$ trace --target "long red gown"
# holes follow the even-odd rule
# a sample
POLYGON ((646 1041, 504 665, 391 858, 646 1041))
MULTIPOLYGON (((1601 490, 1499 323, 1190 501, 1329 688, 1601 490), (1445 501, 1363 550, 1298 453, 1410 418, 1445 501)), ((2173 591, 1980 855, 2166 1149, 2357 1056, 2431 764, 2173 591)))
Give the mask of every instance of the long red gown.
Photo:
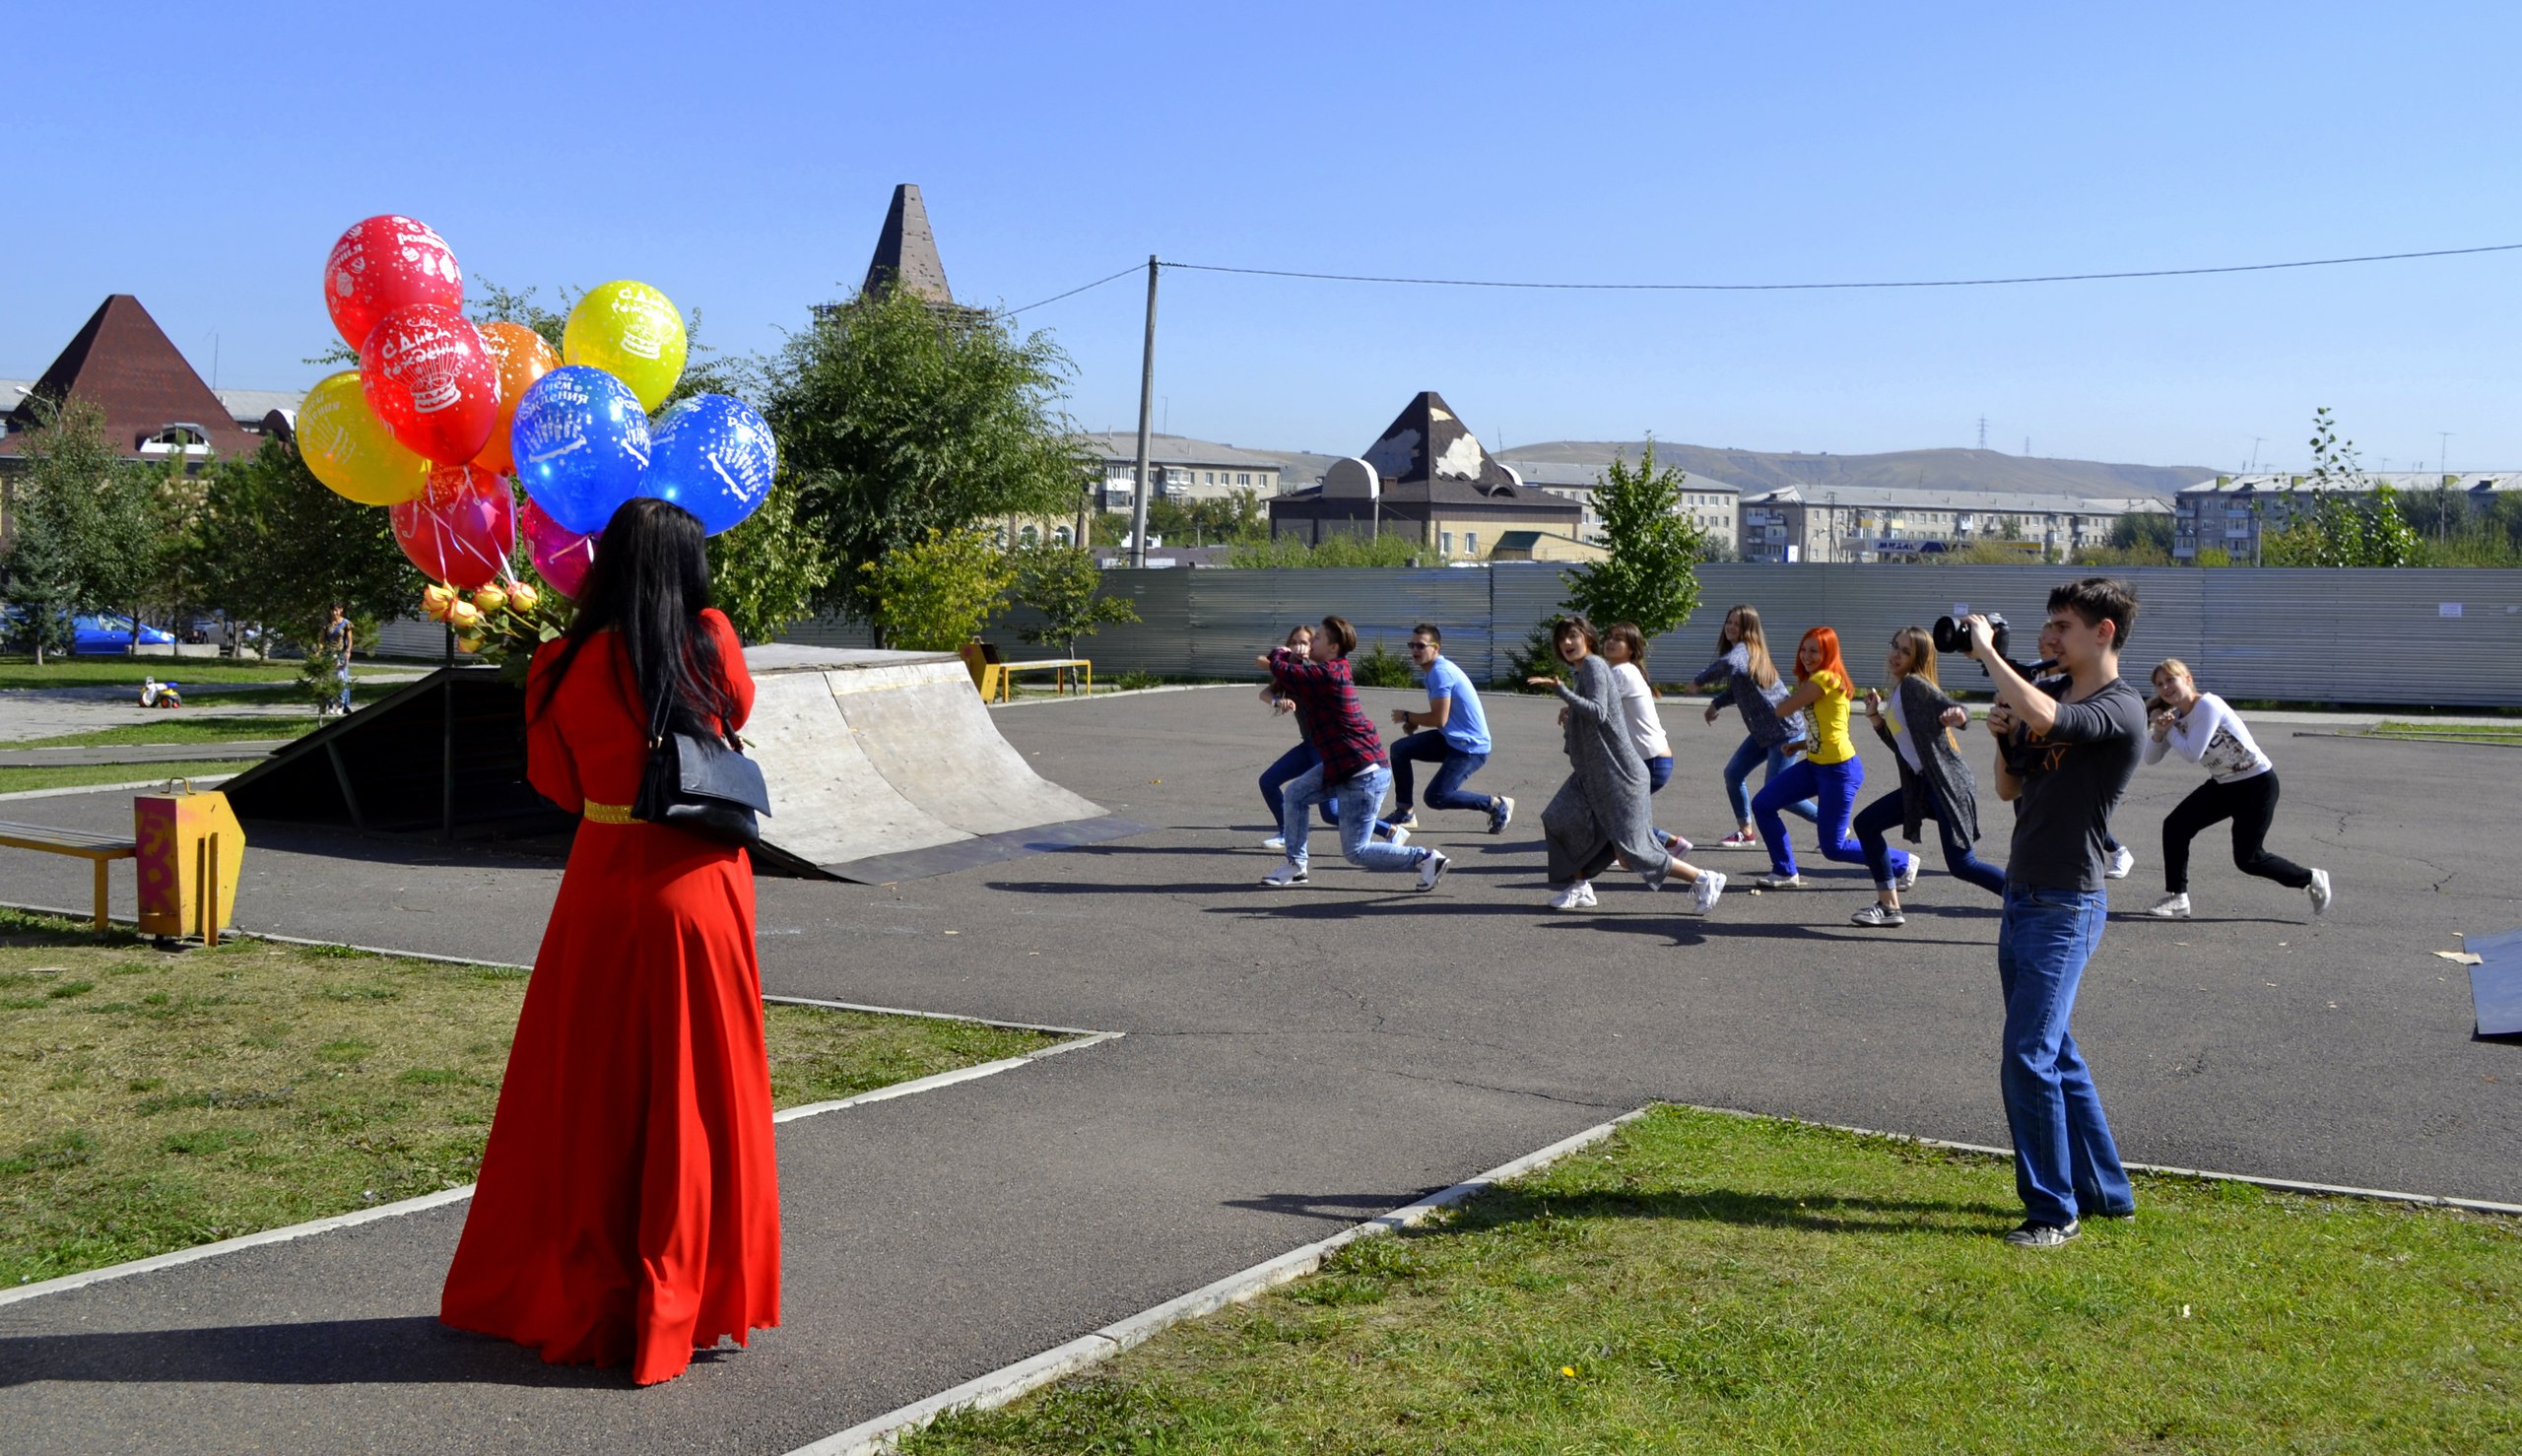
MULTIPOLYGON (((749 860, 744 850, 660 826, 581 823, 532 973, 471 1209, 441 1295, 444 1323, 536 1347, 548 1363, 630 1364, 634 1383, 664 1382, 686 1370, 694 1351, 778 1324, 780 1251, 775 1160, 749 860)), ((563 806, 632 804, 645 763, 644 723, 626 651, 607 633, 588 643, 546 710, 529 715, 529 777, 538 791, 563 806)), ((723 615, 704 613, 743 721, 755 695, 738 640, 723 615)), ((537 703, 561 643, 539 650, 529 675, 528 708, 537 703)))

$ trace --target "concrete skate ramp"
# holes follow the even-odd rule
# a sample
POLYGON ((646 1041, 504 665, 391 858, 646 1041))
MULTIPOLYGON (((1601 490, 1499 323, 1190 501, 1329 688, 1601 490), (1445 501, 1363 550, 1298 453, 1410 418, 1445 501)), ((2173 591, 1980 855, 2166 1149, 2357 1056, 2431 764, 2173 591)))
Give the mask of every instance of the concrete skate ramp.
POLYGON ((1039 850, 1118 837, 1144 829, 1038 776, 999 734, 961 658, 945 654, 769 644, 747 649, 746 660, 757 686, 756 703, 744 734, 767 780, 773 815, 762 825, 765 850, 790 866, 867 883, 884 883, 949 872, 1039 850))

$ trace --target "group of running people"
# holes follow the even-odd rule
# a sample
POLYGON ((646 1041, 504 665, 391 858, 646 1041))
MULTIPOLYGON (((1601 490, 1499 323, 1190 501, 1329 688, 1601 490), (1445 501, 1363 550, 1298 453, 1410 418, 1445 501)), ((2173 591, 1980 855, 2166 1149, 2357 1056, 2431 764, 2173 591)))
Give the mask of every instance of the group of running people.
MULTIPOLYGON (((1790 814, 1813 825, 1822 858, 1866 868, 1877 896, 1849 918, 1879 929, 1904 924, 1901 895, 1917 883, 1922 859, 1888 842, 1893 825, 1914 844, 1932 821, 1948 873, 2002 899, 2008 877, 1975 852, 1982 833, 1975 781, 1959 740, 1971 713, 1941 688, 1934 636, 1916 625, 1895 630, 1887 646, 1883 688, 1857 689, 1832 628, 1813 627, 1798 641, 1789 677, 1774 664, 1757 608, 1741 604, 1725 614, 1714 658, 1689 686, 1716 690, 1704 721, 1735 707, 1746 734, 1722 772, 1735 827, 1714 848, 1766 851, 1770 869, 1753 882, 1767 891, 1806 885, 1784 820, 1790 814), (1851 729, 1858 708, 1895 759, 1897 786, 1859 809, 1866 771, 1851 729)), ((1317 807, 1351 864, 1371 871, 1416 873, 1418 890, 1435 890, 1452 862, 1441 850, 1409 842, 1420 827, 1414 765, 1434 764, 1424 798, 1427 809, 1478 812, 1493 836, 1512 822, 1517 801, 1467 787, 1494 749, 1479 693, 1461 667, 1443 655, 1441 629, 1421 623, 1407 643, 1411 664, 1428 694, 1427 707, 1392 710, 1400 735, 1387 748, 1358 698, 1348 660, 1358 641, 1354 627, 1338 616, 1293 629, 1282 646, 1255 659, 1270 676, 1261 700, 1295 717, 1299 741, 1260 775, 1260 791, 1279 831, 1263 842, 1284 859, 1261 883, 1278 889, 1309 882, 1308 826, 1317 807)), ((1581 615, 1555 622, 1552 643, 1566 673, 1529 677, 1527 685, 1557 694, 1570 773, 1542 813, 1553 910, 1596 907, 1594 881, 1617 863, 1652 889, 1687 884, 1700 914, 1715 908, 1729 877, 1688 862, 1691 840, 1653 826, 1649 800, 1671 780, 1674 758, 1644 670, 1649 646, 1637 626, 1622 622, 1600 631, 1581 615)), ((2306 892, 2316 915, 2332 902, 2331 877, 2269 852, 2264 845, 2279 794, 2273 763, 2228 702, 2199 689, 2186 662, 2166 658, 2153 670, 2145 763, 2175 753, 2210 774, 2163 822, 2164 895, 2145 913, 2159 918, 2187 918, 2189 843, 2204 829, 2230 819, 2234 861, 2241 871, 2306 892)), ((2126 878, 2136 858, 2104 829, 2105 878, 2126 878)), ((2017 724, 2001 705, 1985 721, 2002 744, 2017 724)), ((2041 667, 2059 660, 2054 625, 2040 634, 2041 667)))

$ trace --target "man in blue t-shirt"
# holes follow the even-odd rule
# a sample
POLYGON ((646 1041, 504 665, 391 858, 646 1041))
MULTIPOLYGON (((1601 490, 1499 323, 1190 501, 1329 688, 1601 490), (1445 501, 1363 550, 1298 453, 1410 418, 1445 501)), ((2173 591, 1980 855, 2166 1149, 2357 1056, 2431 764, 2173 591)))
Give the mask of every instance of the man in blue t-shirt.
POLYGON ((1490 834, 1501 833, 1513 817, 1513 798, 1464 792, 1463 782, 1486 762, 1493 746, 1478 694, 1462 669, 1441 654, 1441 633, 1435 626, 1423 623, 1415 628, 1408 648, 1414 667, 1426 684, 1429 701, 1426 710, 1394 709, 1394 723, 1411 732, 1389 746, 1398 811, 1388 825, 1398 841, 1419 826, 1414 811, 1414 762, 1438 762, 1425 799, 1431 809, 1475 809, 1488 815, 1490 834))

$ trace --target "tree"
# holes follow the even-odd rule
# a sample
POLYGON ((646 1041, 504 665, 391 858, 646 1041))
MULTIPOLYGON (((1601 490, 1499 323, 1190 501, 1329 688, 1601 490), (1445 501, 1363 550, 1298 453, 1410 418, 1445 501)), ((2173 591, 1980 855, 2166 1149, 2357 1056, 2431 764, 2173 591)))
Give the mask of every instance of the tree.
POLYGON ((2169 513, 2155 511, 2128 511, 2114 521, 2108 541, 2110 547, 2123 551, 2154 550, 2169 560, 2174 542, 2174 517, 2169 513))
POLYGON ((744 642, 767 641, 809 613, 817 594, 832 579, 833 557, 823 537, 800 522, 800 495, 794 475, 783 468, 762 504, 745 521, 707 541, 714 599, 744 642))
POLYGON ((917 650, 955 651, 976 635, 987 619, 1001 608, 1016 574, 1014 565, 983 530, 967 526, 955 528, 931 527, 921 540, 887 553, 881 560, 859 564, 867 595, 872 599, 871 616, 887 645, 917 650))
POLYGON ((1651 435, 1639 464, 1632 466, 1624 458, 1612 461, 1593 494, 1610 559, 1573 568, 1565 577, 1569 593, 1564 605, 1603 628, 1619 622, 1632 622, 1649 639, 1686 624, 1698 601, 1694 568, 1705 547, 1705 531, 1679 508, 1687 477, 1683 470, 1656 466, 1651 435))
POLYGON ((1038 543, 1021 547, 1011 555, 1015 570, 1013 593, 1016 600, 1034 609, 1045 619, 1042 626, 1020 630, 1021 639, 1032 644, 1059 643, 1067 655, 1075 657, 1077 638, 1094 635, 1104 625, 1140 622, 1133 603, 1123 598, 1099 596, 1101 575, 1089 549, 1038 543))
POLYGON ((1073 366, 1046 333, 1019 337, 997 316, 933 308, 908 290, 887 290, 832 307, 763 365, 763 408, 800 492, 799 521, 829 548, 838 570, 816 601, 859 620, 880 622, 882 564, 892 553, 956 534, 976 522, 1012 516, 1069 517, 1091 478, 1056 403, 1073 366))
POLYGON ((2315 495, 2310 511, 2297 513, 2289 528, 2262 540, 2262 562, 2270 565, 2348 566, 2396 566, 2417 563, 2422 545, 2401 514, 2396 492, 2386 483, 2373 481, 2363 471, 2353 440, 2340 440, 2331 409, 2321 406, 2315 410, 2315 431, 2309 442, 2315 463, 2306 483, 2315 495))
POLYGON ((78 610, 78 589, 74 544, 54 503, 20 480, 17 485, 12 549, 7 561, 6 599, 20 616, 15 630, 23 635, 39 668, 48 652, 69 653, 74 645, 73 619, 78 610))
POLYGON ((1259 537, 1235 544, 1228 556, 1230 566, 1253 568, 1276 567, 1401 567, 1431 554, 1419 537, 1390 531, 1377 537, 1344 532, 1327 534, 1317 546, 1294 535, 1259 537))
POLYGON ((407 614, 418 596, 419 579, 394 540, 388 511, 349 500, 323 486, 305 466, 293 445, 268 437, 253 456, 216 460, 205 475, 202 503, 187 540, 193 589, 234 621, 253 621, 301 644, 312 640, 332 601, 345 602, 353 619, 387 619, 407 614))
POLYGON ((120 534, 109 523, 123 464, 104 435, 102 411, 91 402, 74 397, 63 402, 37 401, 39 424, 23 444, 28 465, 13 486, 15 541, 10 560, 9 600, 22 611, 39 662, 45 650, 68 651, 73 643, 73 617, 113 605, 101 589, 100 568, 109 539, 120 534))

